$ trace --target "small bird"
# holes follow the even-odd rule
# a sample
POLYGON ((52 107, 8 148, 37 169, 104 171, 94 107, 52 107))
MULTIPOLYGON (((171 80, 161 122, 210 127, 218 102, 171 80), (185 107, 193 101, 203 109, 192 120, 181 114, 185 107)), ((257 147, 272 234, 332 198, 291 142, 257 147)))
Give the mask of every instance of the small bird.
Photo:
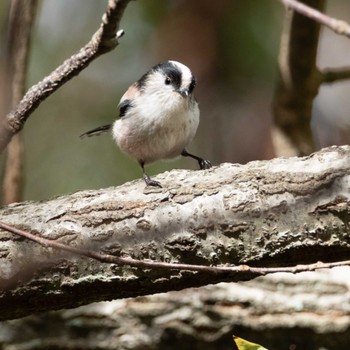
POLYGON ((137 81, 131 85, 122 97, 118 106, 119 112, 119 118, 112 124, 104 125, 82 134, 81 137, 98 135, 111 130, 113 138, 119 147, 124 153, 137 160, 142 168, 143 178, 147 186, 153 186, 162 187, 160 183, 152 179, 146 174, 144 166, 161 159, 170 159, 178 156, 191 157, 198 161, 200 169, 207 169, 211 167, 210 162, 188 152, 186 148, 195 136, 199 122, 199 108, 193 93, 197 81, 189 68, 180 62, 170 60, 157 64, 152 68, 137 81))

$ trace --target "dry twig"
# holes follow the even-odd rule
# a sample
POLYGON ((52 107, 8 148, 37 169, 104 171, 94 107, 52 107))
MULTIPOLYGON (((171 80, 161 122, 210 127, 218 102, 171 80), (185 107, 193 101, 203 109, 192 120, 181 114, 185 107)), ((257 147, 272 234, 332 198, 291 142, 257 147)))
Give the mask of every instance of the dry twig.
POLYGON ((50 240, 21 229, 9 225, 0 221, 0 228, 12 233, 19 235, 38 243, 45 247, 57 249, 94 259, 103 263, 117 264, 120 266, 130 266, 140 268, 146 268, 172 270, 185 270, 197 272, 202 272, 212 274, 218 274, 222 273, 239 275, 240 273, 247 274, 255 277, 262 276, 273 273, 297 273, 341 266, 350 266, 350 260, 327 263, 319 262, 311 264, 306 264, 287 267, 251 267, 247 265, 229 266, 211 266, 187 264, 183 264, 171 263, 147 260, 139 260, 128 257, 124 258, 98 252, 91 250, 73 247, 68 245, 50 240))
POLYGON ((350 79, 350 67, 343 67, 339 68, 325 69, 320 72, 321 74, 321 82, 324 83, 333 83, 339 81, 346 80, 350 79))
POLYGON ((346 22, 329 16, 319 11, 296 0, 281 0, 284 4, 287 7, 303 15, 316 21, 321 24, 325 25, 336 33, 342 35, 344 35, 350 38, 350 25, 346 22))
POLYGON ((68 59, 60 66, 40 82, 29 89, 15 110, 9 113, 4 119, 0 128, 0 151, 3 151, 13 135, 20 131, 31 114, 40 104, 43 101, 67 81, 78 74, 90 64, 95 59, 99 56, 115 48, 118 44, 118 40, 123 34, 123 30, 118 30, 121 19, 125 9, 130 0, 109 0, 107 9, 102 18, 102 23, 100 28, 93 36, 89 43, 68 59))

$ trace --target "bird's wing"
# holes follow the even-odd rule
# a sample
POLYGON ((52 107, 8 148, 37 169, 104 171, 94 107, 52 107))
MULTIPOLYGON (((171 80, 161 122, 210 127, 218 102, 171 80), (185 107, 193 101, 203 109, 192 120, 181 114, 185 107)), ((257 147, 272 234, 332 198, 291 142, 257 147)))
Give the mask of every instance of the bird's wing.
POLYGON ((137 83, 133 83, 127 90, 122 97, 118 106, 119 112, 119 117, 121 118, 125 116, 127 112, 127 110, 131 108, 133 106, 133 102, 140 94, 140 90, 137 86, 137 83))
POLYGON ((128 108, 129 110, 131 106, 132 108, 132 101, 129 99, 124 99, 123 101, 122 99, 118 106, 119 110, 119 117, 122 118, 126 115, 128 108))

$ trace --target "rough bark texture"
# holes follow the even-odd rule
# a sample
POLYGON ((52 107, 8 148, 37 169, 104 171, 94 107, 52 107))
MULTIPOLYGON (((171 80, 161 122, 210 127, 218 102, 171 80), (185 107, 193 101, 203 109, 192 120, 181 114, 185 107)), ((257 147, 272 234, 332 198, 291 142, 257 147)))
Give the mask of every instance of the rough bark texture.
MULTIPOLYGON (((316 66, 316 62, 318 43, 320 28, 320 24, 305 16, 290 10, 286 13, 284 29, 282 34, 279 57, 279 74, 275 92, 273 107, 274 107, 274 119, 276 127, 274 138, 283 139, 283 143, 279 141, 278 145, 283 144, 288 150, 275 147, 276 155, 283 155, 290 154, 289 146, 293 147, 295 155, 306 155, 311 153, 314 149, 314 144, 310 125, 311 117, 312 103, 317 94, 321 82, 319 78, 319 72, 316 66)), ((325 0, 302 0, 301 2, 309 6, 323 12, 325 0)))
POLYGON ((350 341, 350 318, 349 269, 344 267, 315 273, 303 273, 298 275, 282 274, 272 275, 241 283, 221 284, 183 291, 125 300, 97 303, 71 310, 64 310, 36 315, 17 320, 0 322, 0 340, 3 350, 63 349, 164 350, 186 349, 191 350, 210 350, 214 349, 233 350, 232 334, 260 343, 270 350, 290 349, 305 350, 325 349, 348 350, 350 341))
MULTIPOLYGON (((224 164, 206 171, 173 170, 155 178, 163 184, 163 189, 145 188, 141 180, 128 183, 120 187, 81 192, 40 203, 18 203, 2 208, 0 215, 1 221, 38 233, 45 237, 78 246, 87 247, 118 255, 129 255, 135 258, 198 264, 247 264, 257 266, 282 266, 321 261, 335 261, 350 258, 350 244, 348 234, 350 185, 350 146, 328 148, 305 158, 276 159, 268 162, 251 162, 246 165, 224 164)), ((254 277, 248 274, 233 275, 227 274, 214 275, 184 271, 144 270, 99 263, 90 259, 70 256, 38 245, 5 232, 1 232, 0 265, 0 315, 1 319, 15 318, 36 312, 77 306, 95 301, 108 300, 163 292, 225 281, 245 280, 254 277)))

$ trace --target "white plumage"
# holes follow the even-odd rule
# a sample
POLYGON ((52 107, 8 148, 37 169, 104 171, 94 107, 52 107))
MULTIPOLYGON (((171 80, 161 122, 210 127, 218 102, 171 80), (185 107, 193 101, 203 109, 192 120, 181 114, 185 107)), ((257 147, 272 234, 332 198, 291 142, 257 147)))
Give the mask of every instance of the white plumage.
POLYGON ((196 81, 190 69, 181 63, 174 61, 166 61, 155 66, 130 87, 122 97, 119 104, 120 118, 115 121, 113 125, 106 125, 93 130, 82 135, 91 136, 112 129, 112 136, 121 150, 138 161, 143 169, 144 179, 147 185, 162 187, 159 182, 152 180, 144 171, 144 165, 162 159, 170 159, 181 155, 192 157, 198 161, 201 169, 205 169, 211 166, 210 162, 188 153, 186 148, 195 136, 199 122, 199 109, 193 93, 196 81))

